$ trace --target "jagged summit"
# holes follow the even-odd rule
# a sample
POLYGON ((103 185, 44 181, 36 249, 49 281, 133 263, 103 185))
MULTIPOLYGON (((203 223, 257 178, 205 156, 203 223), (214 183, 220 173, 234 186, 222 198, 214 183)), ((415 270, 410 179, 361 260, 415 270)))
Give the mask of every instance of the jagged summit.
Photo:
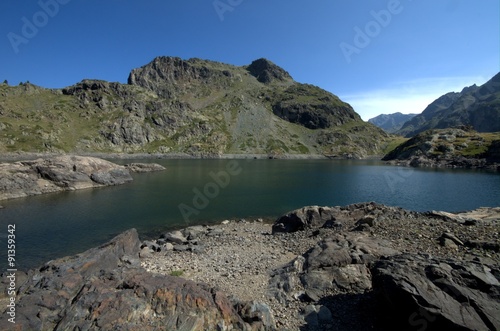
POLYGON ((289 81, 293 79, 288 72, 283 69, 272 62, 264 58, 260 58, 252 62, 247 68, 248 72, 255 77, 256 77, 259 82, 267 84, 276 81, 289 81))
POLYGON ((450 92, 440 97, 433 102, 420 114, 405 123, 396 133, 407 137, 411 137, 426 130, 433 129, 440 129, 464 126, 472 126, 477 132, 495 132, 500 131, 500 73, 497 74, 482 86, 473 85, 463 88, 461 92, 450 92))

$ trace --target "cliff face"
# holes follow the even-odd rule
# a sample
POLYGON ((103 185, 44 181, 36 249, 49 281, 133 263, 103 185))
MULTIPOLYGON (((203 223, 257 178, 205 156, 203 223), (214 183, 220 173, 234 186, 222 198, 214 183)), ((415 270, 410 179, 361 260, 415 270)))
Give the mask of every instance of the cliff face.
POLYGON ((423 112, 404 124, 402 128, 395 133, 408 137, 430 129, 441 129, 462 126, 472 126, 477 132, 496 132, 500 131, 500 72, 482 86, 478 87, 475 85, 465 88, 460 92, 451 92, 442 96, 429 105, 423 112))
POLYGON ((389 137, 381 130, 363 121, 354 110, 336 96, 315 86, 295 82, 285 70, 265 59, 259 59, 246 66, 236 66, 199 59, 185 60, 173 57, 158 57, 145 66, 132 70, 127 85, 96 80, 86 80, 61 90, 44 89, 27 83, 16 87, 0 84, 0 151, 103 152, 133 152, 156 153, 180 152, 196 155, 214 156, 225 153, 294 154, 318 154, 363 156, 378 153, 389 137))

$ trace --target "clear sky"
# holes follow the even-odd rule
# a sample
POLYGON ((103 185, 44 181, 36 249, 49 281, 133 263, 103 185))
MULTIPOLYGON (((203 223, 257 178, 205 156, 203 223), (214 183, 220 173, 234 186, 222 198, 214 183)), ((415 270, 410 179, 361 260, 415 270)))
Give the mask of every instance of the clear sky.
POLYGON ((186 59, 195 57, 240 65, 250 64, 254 59, 265 57, 287 70, 295 80, 320 86, 350 103, 365 120, 382 113, 403 112, 421 112, 429 103, 446 92, 459 90, 466 85, 483 84, 500 70, 500 0, 342 0, 331 1, 197 0, 170 1, 166 0, 133 1, 129 0, 5 0, 0 2, 0 81, 6 79, 12 85, 27 81, 45 87, 63 87, 75 84, 85 78, 92 78, 125 83, 131 69, 145 65, 158 55, 178 56, 186 59))

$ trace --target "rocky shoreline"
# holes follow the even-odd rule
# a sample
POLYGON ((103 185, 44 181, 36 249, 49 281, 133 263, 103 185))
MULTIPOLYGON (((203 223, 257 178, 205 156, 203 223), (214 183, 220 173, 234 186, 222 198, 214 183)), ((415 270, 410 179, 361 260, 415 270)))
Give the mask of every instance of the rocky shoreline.
POLYGON ((124 166, 118 165, 108 161, 93 157, 65 155, 54 157, 8 163, 0 163, 0 200, 11 199, 56 192, 67 191, 124 184, 133 180, 129 172, 148 172, 166 170, 163 166, 153 163, 149 164, 133 163, 124 166))
MULTIPOLYGON (((169 232, 154 240, 139 241, 135 230, 126 232, 105 245, 73 257, 50 261, 39 269, 19 277, 17 300, 17 325, 20 330, 37 329, 41 324, 47 329, 88 329, 155 330, 160 328, 172 330, 411 330, 427 329, 494 330, 500 327, 500 208, 485 208, 457 214, 434 211, 423 213, 372 203, 363 203, 341 207, 305 207, 291 212, 275 220, 228 220, 219 225, 189 227, 180 231, 169 232)), ((7 326, 5 313, 0 316, 0 326, 7 326)))

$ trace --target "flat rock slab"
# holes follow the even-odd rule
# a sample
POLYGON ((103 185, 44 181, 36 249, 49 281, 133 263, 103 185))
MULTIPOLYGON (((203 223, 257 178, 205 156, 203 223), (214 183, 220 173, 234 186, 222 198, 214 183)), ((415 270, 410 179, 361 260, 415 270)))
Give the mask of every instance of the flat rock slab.
POLYGON ((133 180, 127 168, 99 158, 66 155, 51 158, 0 164, 0 200, 9 199, 62 191, 82 189, 123 184, 133 180))
POLYGON ((159 164, 155 163, 129 163, 131 164, 127 164, 124 166, 132 172, 137 173, 153 172, 162 171, 166 170, 166 168, 159 164))

